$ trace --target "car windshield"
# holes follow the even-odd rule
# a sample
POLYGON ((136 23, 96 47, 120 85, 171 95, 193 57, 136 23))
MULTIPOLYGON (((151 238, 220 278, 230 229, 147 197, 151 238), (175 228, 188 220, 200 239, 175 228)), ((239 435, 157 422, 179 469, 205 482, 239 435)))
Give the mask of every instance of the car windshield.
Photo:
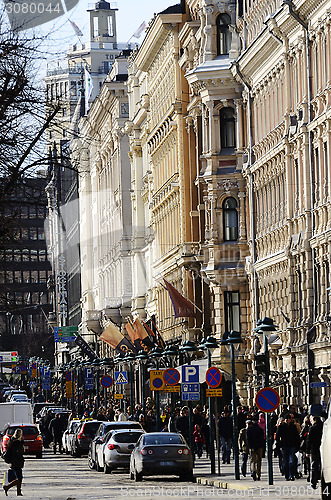
POLYGON ((16 426, 18 427, 10 427, 8 428, 6 433, 8 436, 12 436, 14 434, 15 430, 21 428, 23 431, 23 436, 31 435, 35 435, 38 434, 38 430, 37 427, 33 426, 28 426, 22 427, 16 426))
POLYGON ((113 440, 118 443, 136 443, 141 435, 141 432, 127 432, 123 433, 115 433, 113 436, 113 440))
POLYGON ((83 432, 86 436, 90 437, 94 437, 100 425, 100 422, 91 422, 89 423, 85 423, 83 430, 83 432))
POLYGON ((179 435, 169 435, 165 434, 159 435, 145 435, 143 441, 144 445, 160 445, 177 444, 181 445, 185 443, 184 442, 183 438, 179 435))

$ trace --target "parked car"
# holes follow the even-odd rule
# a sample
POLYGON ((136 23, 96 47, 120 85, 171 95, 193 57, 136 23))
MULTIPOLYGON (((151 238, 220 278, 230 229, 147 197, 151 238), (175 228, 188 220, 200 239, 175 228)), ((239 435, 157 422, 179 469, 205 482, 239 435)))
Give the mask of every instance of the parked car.
POLYGON ((155 432, 143 434, 138 441, 132 452, 130 462, 130 478, 140 482, 144 476, 163 475, 178 475, 183 480, 193 480, 193 458, 189 447, 181 434, 155 432))
POLYGON ((11 389, 7 395, 6 396, 6 401, 9 402, 13 396, 24 395, 27 399, 27 393, 25 391, 16 389, 11 389))
POLYGON ((38 458, 42 458, 42 450, 43 444, 42 437, 39 433, 38 427, 35 424, 28 423, 24 424, 10 424, 6 425, 4 429, 1 433, 0 442, 0 450, 2 454, 6 451, 10 438, 14 433, 16 429, 20 428, 23 430, 24 452, 25 454, 34 455, 38 458))
POLYGON ((108 438, 103 445, 98 447, 98 452, 96 458, 96 470, 99 471, 103 470, 105 473, 109 473, 113 470, 120 467, 129 469, 131 453, 141 435, 145 433, 145 430, 135 429, 129 429, 127 430, 114 430, 107 434, 108 438))
POLYGON ((15 394, 15 393, 10 397, 9 402, 30 402, 30 400, 27 396, 26 394, 15 394))
POLYGON ((73 419, 68 423, 68 427, 67 428, 63 434, 62 439, 62 446, 64 453, 69 454, 71 453, 73 438, 75 434, 77 427, 81 424, 81 420, 79 419, 73 419))
POLYGON ((88 464, 91 469, 94 469, 96 466, 96 462, 97 448, 102 447, 106 439, 109 439, 109 431, 114 430, 134 429, 143 430, 143 428, 139 422, 131 421, 122 421, 118 422, 114 421, 107 422, 107 421, 101 423, 97 432, 95 436, 91 442, 88 457, 88 464))
POLYGON ((43 408, 47 406, 49 408, 54 407, 59 407, 59 405, 54 403, 44 402, 35 402, 33 406, 33 411, 34 419, 40 413, 43 408))
POLYGON ((331 452, 330 454, 331 446, 331 400, 330 400, 328 408, 327 418, 326 419, 323 426, 323 431, 321 445, 320 449, 321 455, 321 490, 322 500, 331 500, 331 452))
POLYGON ((79 457, 84 454, 88 455, 90 443, 94 437, 100 425, 101 421, 87 419, 80 422, 80 424, 75 431, 72 441, 71 450, 71 455, 74 457, 79 457))

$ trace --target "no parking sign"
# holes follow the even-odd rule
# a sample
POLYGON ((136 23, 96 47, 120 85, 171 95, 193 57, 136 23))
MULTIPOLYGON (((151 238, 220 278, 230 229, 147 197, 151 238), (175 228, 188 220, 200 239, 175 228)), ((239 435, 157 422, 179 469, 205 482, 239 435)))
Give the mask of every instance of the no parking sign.
POLYGON ((153 390, 160 391, 164 389, 165 385, 164 378, 163 379, 164 370, 151 370, 150 373, 150 389, 153 390))

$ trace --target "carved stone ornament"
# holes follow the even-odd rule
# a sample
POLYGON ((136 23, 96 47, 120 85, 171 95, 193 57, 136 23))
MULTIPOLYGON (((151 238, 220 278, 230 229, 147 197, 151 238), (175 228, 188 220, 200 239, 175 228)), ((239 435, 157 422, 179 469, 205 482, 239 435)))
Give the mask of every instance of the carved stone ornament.
POLYGON ((222 181, 217 183, 217 188, 223 189, 224 191, 228 192, 239 187, 238 181, 236 180, 232 180, 226 179, 228 180, 222 180, 222 181))

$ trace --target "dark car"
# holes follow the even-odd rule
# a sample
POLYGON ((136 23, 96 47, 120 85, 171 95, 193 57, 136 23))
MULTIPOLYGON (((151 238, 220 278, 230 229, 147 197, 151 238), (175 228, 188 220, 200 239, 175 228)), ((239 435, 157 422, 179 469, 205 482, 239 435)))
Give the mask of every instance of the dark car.
POLYGON ((72 442, 71 451, 71 455, 74 457, 79 457, 84 454, 88 455, 91 440, 94 438, 97 431, 102 421, 92 420, 84 420, 80 424, 75 431, 72 442))
POLYGON ((42 458, 42 454, 43 442, 42 437, 39 433, 38 427, 34 424, 26 423, 28 424, 10 424, 6 425, 4 429, 1 433, 0 443, 0 447, 1 453, 5 452, 7 448, 9 440, 14 433, 16 429, 20 428, 23 432, 24 454, 34 455, 38 458, 42 458))
POLYGON ((193 480, 193 458, 189 447, 181 434, 173 433, 158 433, 156 432, 143 434, 132 451, 130 462, 130 478, 140 482, 144 476, 163 475, 177 475, 183 480, 193 480))
POLYGON ((100 425, 98 430, 90 444, 90 447, 88 457, 88 464, 91 469, 99 468, 98 464, 96 460, 97 452, 98 448, 104 444, 105 440, 109 438, 109 431, 114 430, 136 429, 143 430, 142 426, 139 422, 129 421, 122 421, 118 422, 114 421, 108 422, 102 422, 100 425))

